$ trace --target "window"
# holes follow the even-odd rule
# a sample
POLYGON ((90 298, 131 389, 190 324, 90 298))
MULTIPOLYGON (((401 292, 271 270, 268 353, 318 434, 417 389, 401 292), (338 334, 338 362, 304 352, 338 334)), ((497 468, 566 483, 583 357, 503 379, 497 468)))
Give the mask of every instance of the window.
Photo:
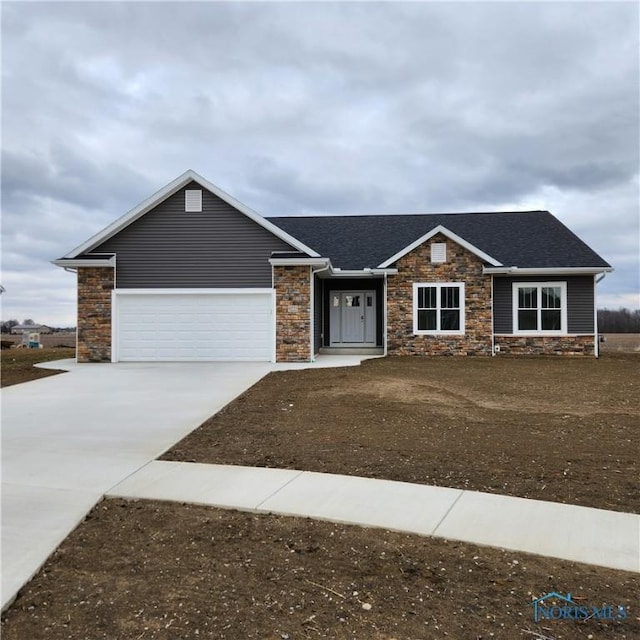
POLYGON ((202 212, 202 190, 185 190, 185 212, 202 212))
POLYGON ((545 283, 513 283, 513 333, 540 334, 561 334, 567 332, 566 311, 566 282, 547 282, 545 283))
POLYGON ((436 284, 422 283, 416 283, 413 287, 414 298, 413 307, 413 324, 414 334, 464 334, 464 283, 440 283, 436 284))
POLYGON ((431 244, 431 263, 442 263, 446 262, 446 242, 435 242, 431 244))

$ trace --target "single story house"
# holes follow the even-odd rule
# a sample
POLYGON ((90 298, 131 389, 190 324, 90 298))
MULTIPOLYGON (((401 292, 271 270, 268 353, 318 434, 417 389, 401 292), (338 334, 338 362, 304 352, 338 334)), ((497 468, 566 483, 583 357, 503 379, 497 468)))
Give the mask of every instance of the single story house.
POLYGON ((369 353, 400 355, 597 354, 596 283, 613 268, 548 211, 446 214, 262 217, 194 172, 188 171, 53 264, 77 272, 78 306, 78 361, 213 361, 220 360, 309 361, 322 352, 349 353, 364 349, 369 353))
POLYGON ((19 324, 15 325, 11 328, 11 334, 20 334, 32 332, 35 332, 43 334, 52 334, 52 328, 45 325, 36 324, 30 325, 19 324))

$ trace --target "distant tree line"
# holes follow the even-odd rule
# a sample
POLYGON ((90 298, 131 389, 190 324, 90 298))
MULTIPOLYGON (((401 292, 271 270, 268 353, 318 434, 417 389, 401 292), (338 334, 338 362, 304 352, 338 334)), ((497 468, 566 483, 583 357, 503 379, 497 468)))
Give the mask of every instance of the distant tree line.
POLYGON ((597 311, 599 333, 640 333, 640 310, 630 310, 626 308, 622 308, 617 310, 601 309, 597 311))

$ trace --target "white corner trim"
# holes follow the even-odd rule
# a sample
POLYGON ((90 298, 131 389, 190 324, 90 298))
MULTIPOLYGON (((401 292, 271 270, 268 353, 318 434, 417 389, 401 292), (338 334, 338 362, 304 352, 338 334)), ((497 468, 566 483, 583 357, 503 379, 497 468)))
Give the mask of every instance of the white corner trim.
POLYGON ((188 170, 161 189, 67 254, 64 258, 74 258, 88 251, 105 241, 142 216, 193 180, 209 191, 282 240, 299 250, 313 257, 319 257, 319 254, 273 224, 265 218, 220 189, 192 170, 188 170))
POLYGON ((378 268, 386 268, 431 238, 438 234, 444 235, 454 242, 460 245, 481 259, 494 266, 503 266, 500 262, 465 240, 442 225, 438 225, 426 234, 419 238, 379 265, 378 268))

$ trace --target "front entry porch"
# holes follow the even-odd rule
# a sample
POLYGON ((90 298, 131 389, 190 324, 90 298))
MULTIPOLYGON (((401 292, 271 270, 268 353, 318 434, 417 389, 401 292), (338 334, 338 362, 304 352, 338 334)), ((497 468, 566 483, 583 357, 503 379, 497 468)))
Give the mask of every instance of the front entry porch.
POLYGON ((315 282, 314 313, 315 353, 338 355, 383 355, 383 324, 384 284, 382 278, 371 277, 367 278, 320 278, 315 282))

